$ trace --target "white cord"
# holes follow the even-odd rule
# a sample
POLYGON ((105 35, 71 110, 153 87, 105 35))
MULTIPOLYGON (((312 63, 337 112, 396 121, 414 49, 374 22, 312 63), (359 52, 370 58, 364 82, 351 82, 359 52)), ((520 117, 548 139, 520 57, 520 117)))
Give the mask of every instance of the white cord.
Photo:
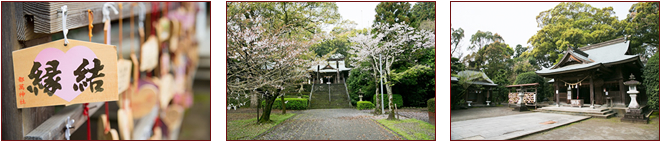
POLYGON ((69 43, 68 40, 67 36, 68 32, 67 25, 66 27, 67 15, 67 5, 65 5, 61 7, 62 13, 62 27, 64 36, 65 46, 69 43))
POLYGON ((110 9, 111 7, 114 12, 114 14, 118 14, 118 12, 114 5, 116 4, 113 2, 106 2, 108 3, 104 3, 102 11, 103 13, 103 20, 101 21, 105 22, 107 20, 111 20, 109 16, 109 11, 107 10, 109 6, 110 9))
POLYGON ((146 10, 145 5, 141 2, 139 3, 138 4, 139 8, 140 6, 139 21, 139 28, 140 28, 144 29, 144 23, 146 14, 146 10))

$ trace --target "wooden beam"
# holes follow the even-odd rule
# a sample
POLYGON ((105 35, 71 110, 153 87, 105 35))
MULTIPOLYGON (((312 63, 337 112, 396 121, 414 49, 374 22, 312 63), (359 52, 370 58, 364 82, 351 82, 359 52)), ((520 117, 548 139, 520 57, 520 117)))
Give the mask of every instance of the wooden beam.
POLYGON ((19 43, 16 39, 16 19, 15 17, 20 14, 17 9, 16 5, 21 3, 7 2, 2 2, 2 13, 8 14, 1 17, 2 21, 2 31, 1 60, 2 72, 1 76, 5 83, 1 83, 2 91, 2 107, 1 105, 2 112, 1 117, 2 127, 2 140, 23 140, 23 135, 22 128, 20 123, 22 123, 21 112, 16 106, 15 85, 12 80, 14 80, 13 69, 12 51, 20 47, 19 43))
MULTIPOLYGON (((85 127, 80 127, 87 121, 87 117, 83 115, 83 109, 82 104, 74 104, 66 107, 56 114, 51 117, 32 131, 28 133, 25 137, 26 140, 61 140, 65 139, 65 129, 66 124, 65 122, 68 116, 69 117, 74 120, 73 127, 70 132, 72 133, 81 128, 87 128, 85 127)), ((103 106, 104 102, 88 103, 89 110, 90 116, 103 106)))
MULTIPOLYGON (((63 31, 62 24, 61 13, 57 13, 61 10, 61 6, 67 5, 68 9, 67 16, 67 28, 71 29, 89 26, 88 19, 87 10, 90 9, 94 12, 94 24, 103 23, 102 16, 103 18, 102 10, 104 2, 25 2, 23 6, 25 15, 33 16, 34 23, 33 28, 34 33, 42 33, 51 34, 63 31)), ((128 18, 131 15, 138 15, 139 10, 134 10, 133 14, 129 13, 131 7, 129 2, 120 2, 126 5, 122 10, 124 14, 120 17, 111 10, 109 16, 112 20, 116 20, 120 18, 128 18)), ((152 12, 151 4, 145 3, 147 14, 152 12)), ((176 4, 170 4, 169 10, 178 7, 176 4)), ((163 5, 157 9, 162 10, 163 5)), ((120 3, 119 1, 114 3, 120 3)))
POLYGON ((34 32, 34 21, 33 16, 28 16, 24 15, 24 4, 22 3, 15 3, 13 4, 17 10, 17 12, 15 16, 14 14, 15 21, 16 19, 17 37, 18 41, 27 41, 33 39, 49 36, 48 34, 39 34, 34 32))

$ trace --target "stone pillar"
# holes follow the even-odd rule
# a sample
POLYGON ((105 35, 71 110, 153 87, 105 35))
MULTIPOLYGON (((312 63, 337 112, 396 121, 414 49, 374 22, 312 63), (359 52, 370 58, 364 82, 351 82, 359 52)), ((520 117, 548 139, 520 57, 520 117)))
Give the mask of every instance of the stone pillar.
POLYGON ((519 93, 518 96, 519 97, 518 106, 513 109, 513 111, 529 111, 527 107, 526 106, 525 102, 523 101, 524 95, 523 90, 522 92, 522 87, 521 89, 517 89, 518 93, 519 93))

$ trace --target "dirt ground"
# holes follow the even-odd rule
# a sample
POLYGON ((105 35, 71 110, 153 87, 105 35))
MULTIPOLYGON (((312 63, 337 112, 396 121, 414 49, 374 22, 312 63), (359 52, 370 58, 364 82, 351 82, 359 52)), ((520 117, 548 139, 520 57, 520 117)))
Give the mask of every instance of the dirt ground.
POLYGON ((659 140, 659 124, 657 116, 650 120, 649 124, 620 122, 620 118, 614 117, 607 119, 593 118, 563 126, 547 131, 529 135, 517 139, 520 140, 659 140))
MULTIPOLYGON (((659 140, 659 124, 658 115, 651 117, 649 124, 620 122, 620 117, 612 117, 608 119, 592 118, 578 122, 533 134, 527 135, 516 139, 519 140, 659 140)), ((532 113, 531 111, 521 112, 514 112, 511 108, 505 107, 482 107, 451 111, 451 122, 483 118, 509 115, 527 113, 532 113)))
POLYGON ((192 106, 185 112, 184 119, 180 130, 178 140, 210 140, 211 135, 210 130, 211 125, 210 124, 211 115, 210 108, 211 104, 210 93, 210 82, 206 81, 195 81, 194 92, 194 102, 192 106))

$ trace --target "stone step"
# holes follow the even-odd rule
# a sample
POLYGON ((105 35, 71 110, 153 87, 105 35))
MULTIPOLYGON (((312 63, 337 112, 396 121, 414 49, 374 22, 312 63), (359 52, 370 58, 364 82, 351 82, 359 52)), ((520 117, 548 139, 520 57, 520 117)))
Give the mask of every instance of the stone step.
POLYGON ((542 109, 538 109, 539 111, 544 112, 552 112, 569 113, 574 113, 589 114, 600 115, 604 115, 610 113, 614 112, 610 110, 598 111, 600 112, 584 111, 574 111, 558 110, 552 110, 542 109))
POLYGON ((602 115, 594 114, 589 114, 589 116, 597 118, 609 118, 614 116, 615 114, 616 116, 616 113, 610 112, 610 113, 602 115))

